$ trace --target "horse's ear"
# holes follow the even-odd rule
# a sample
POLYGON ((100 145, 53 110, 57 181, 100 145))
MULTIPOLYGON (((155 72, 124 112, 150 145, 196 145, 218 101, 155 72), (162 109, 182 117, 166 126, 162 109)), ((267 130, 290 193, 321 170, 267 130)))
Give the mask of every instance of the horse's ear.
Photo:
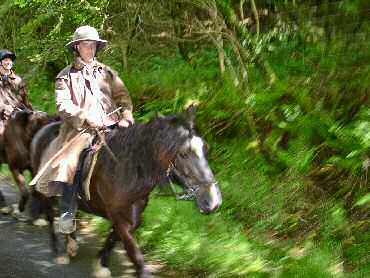
POLYGON ((159 118, 164 118, 164 116, 158 111, 156 111, 156 117, 159 118))
POLYGON ((13 116, 16 121, 23 126, 25 126, 27 125, 29 120, 29 116, 31 113, 30 111, 24 110, 20 110, 22 111, 17 111, 13 116))
POLYGON ((195 125, 195 106, 193 103, 187 107, 186 114, 186 120, 189 125, 190 128, 193 129, 194 129, 195 125))

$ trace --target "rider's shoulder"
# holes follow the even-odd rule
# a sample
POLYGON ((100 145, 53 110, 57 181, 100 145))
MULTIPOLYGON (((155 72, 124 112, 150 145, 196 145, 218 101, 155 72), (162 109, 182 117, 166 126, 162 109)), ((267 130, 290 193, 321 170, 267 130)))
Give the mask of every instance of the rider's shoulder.
POLYGON ((118 72, 109 66, 106 65, 100 62, 97 62, 98 66, 104 71, 108 73, 112 76, 117 76, 118 74, 118 72))
POLYGON ((56 79, 64 79, 68 80, 69 78, 69 74, 72 67, 72 65, 70 65, 66 67, 60 72, 59 73, 56 77, 56 79))

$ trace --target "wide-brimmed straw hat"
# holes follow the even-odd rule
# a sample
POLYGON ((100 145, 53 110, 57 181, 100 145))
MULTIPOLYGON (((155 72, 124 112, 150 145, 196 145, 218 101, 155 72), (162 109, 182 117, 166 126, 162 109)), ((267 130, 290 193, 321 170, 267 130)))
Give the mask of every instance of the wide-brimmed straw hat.
POLYGON ((85 25, 87 26, 81 26, 76 29, 73 36, 73 40, 66 44, 66 48, 71 51, 76 52, 76 49, 73 47, 79 42, 88 40, 97 42, 97 51, 103 48, 105 45, 107 41, 105 40, 100 39, 98 32, 94 27, 89 26, 85 25))

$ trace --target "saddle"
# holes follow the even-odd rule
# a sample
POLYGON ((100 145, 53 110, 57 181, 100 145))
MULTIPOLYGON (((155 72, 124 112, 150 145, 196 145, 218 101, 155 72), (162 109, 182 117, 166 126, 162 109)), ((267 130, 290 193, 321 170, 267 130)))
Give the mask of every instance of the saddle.
MULTIPOLYGON (((90 193, 89 189, 90 185, 90 179, 96 163, 98 153, 105 139, 100 137, 97 133, 92 141, 90 146, 82 150, 80 154, 74 177, 72 187, 73 185, 73 191, 77 193, 79 198, 84 201, 86 206, 89 207, 87 203, 90 199, 90 193)), ((117 129, 117 124, 115 124, 106 128, 105 132, 112 132, 116 127, 117 129)))
POLYGON ((77 192, 80 198, 89 201, 90 199, 90 193, 89 188, 90 184, 90 180, 97 158, 97 156, 101 146, 99 139, 95 137, 90 147, 83 149, 80 155, 72 185, 77 192))

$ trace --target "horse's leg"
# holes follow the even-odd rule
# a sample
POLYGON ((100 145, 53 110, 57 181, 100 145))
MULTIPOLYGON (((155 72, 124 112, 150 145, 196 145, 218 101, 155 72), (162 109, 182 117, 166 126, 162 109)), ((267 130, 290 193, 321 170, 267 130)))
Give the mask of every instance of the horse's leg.
POLYGON ((76 238, 76 233, 74 232, 72 233, 67 235, 67 252, 70 258, 71 257, 75 257, 77 255, 78 247, 77 241, 76 238))
POLYGON ((1 190, 0 191, 0 208, 5 207, 6 207, 6 202, 1 190))
POLYGON ((31 192, 31 207, 30 205, 31 212, 32 224, 40 227, 45 226, 49 223, 42 218, 43 206, 42 195, 38 191, 37 192, 33 186, 32 185, 31 192))
POLYGON ((0 212, 4 214, 9 214, 11 211, 11 207, 8 207, 6 204, 6 202, 4 197, 1 191, 0 192, 0 212))
POLYGON ((134 234, 135 231, 132 225, 126 219, 122 218, 115 226, 116 231, 123 243, 128 256, 134 265, 136 270, 139 277, 149 277, 147 271, 145 268, 145 264, 144 257, 139 247, 138 243, 134 234))
POLYGON ((6 205, 6 202, 4 197, 1 191, 0 192, 0 212, 4 214, 9 214, 11 212, 11 208, 6 205))
POLYGON ((98 261, 94 262, 93 269, 93 276, 96 277, 111 277, 111 273, 108 267, 109 263, 109 259, 111 252, 119 238, 116 232, 113 229, 109 235, 105 242, 103 249, 99 252, 99 256, 98 261))
MULTIPOLYGON (((29 197, 29 193, 25 185, 25 179, 23 175, 23 170, 22 172, 18 170, 11 167, 11 171, 14 178, 19 189, 21 194, 21 198, 19 202, 19 209, 21 212, 24 211, 25 207, 25 205, 29 197)), ((16 217, 20 214, 15 211, 13 211, 13 216, 16 217)))
POLYGON ((55 252, 56 256, 56 263, 60 265, 64 265, 69 263, 69 258, 65 251, 64 244, 64 243, 59 232, 58 231, 58 227, 56 227, 54 219, 53 199, 52 198, 42 197, 43 201, 43 205, 44 211, 49 222, 49 227, 52 241, 51 242, 53 251, 55 252))
POLYGON ((139 247, 138 243, 134 234, 136 229, 140 226, 141 222, 141 214, 145 208, 147 204, 148 198, 138 201, 132 205, 130 209, 127 209, 124 216, 120 215, 118 218, 113 221, 115 230, 119 236, 123 243, 128 256, 134 265, 139 276, 140 277, 148 277, 149 275, 145 267, 144 257, 139 247))

